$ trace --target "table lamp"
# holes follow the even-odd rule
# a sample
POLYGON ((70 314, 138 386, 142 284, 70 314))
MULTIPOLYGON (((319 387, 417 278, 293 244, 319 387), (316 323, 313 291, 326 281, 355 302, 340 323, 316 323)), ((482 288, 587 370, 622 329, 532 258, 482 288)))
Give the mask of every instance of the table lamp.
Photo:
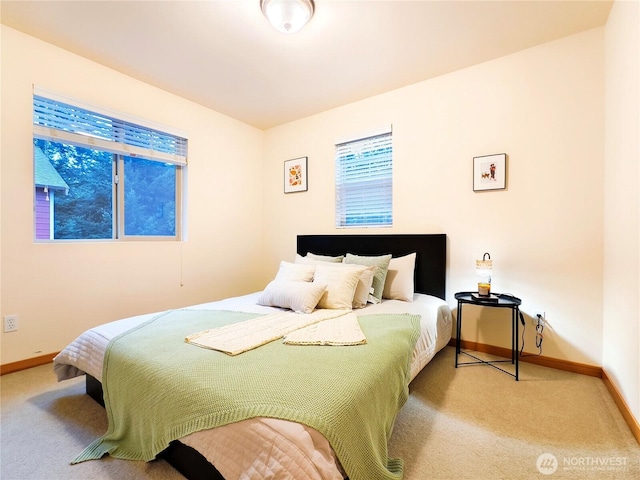
POLYGON ((481 296, 489 296, 491 288, 492 261, 489 253, 484 253, 482 260, 476 260, 476 275, 478 279, 478 294, 481 296))

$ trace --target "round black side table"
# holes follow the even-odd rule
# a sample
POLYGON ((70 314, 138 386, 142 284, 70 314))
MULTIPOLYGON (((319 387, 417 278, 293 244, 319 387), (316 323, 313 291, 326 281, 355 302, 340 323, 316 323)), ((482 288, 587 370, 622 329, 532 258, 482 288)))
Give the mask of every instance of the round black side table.
POLYGON ((483 298, 475 292, 459 292, 454 295, 457 302, 456 348, 455 363, 455 367, 466 365, 472 365, 481 364, 488 365, 512 376, 518 381, 519 377, 518 362, 518 329, 519 331, 518 318, 521 317, 519 308, 521 304, 521 299, 511 295, 493 293, 489 298, 483 298), (461 351, 462 308, 464 304, 468 304, 494 308, 507 308, 512 310, 512 325, 511 331, 512 335, 511 360, 495 360, 489 361, 481 359, 466 351, 461 351), (515 373, 511 372, 499 367, 498 363, 511 362, 515 367, 515 373), (474 361, 466 362, 459 362, 458 356, 462 354, 474 359, 474 361))

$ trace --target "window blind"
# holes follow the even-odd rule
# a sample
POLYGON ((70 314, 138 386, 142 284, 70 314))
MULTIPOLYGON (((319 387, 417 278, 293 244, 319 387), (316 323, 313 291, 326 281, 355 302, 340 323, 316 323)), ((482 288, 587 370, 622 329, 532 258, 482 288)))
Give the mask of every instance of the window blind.
POLYGON ((34 124, 34 138, 47 140, 103 150, 111 153, 174 164, 183 166, 187 164, 187 139, 171 133, 167 133, 87 109, 35 94, 33 98, 34 124))
POLYGON ((390 132, 379 134, 342 143, 336 145, 336 227, 392 226, 392 136, 390 132))

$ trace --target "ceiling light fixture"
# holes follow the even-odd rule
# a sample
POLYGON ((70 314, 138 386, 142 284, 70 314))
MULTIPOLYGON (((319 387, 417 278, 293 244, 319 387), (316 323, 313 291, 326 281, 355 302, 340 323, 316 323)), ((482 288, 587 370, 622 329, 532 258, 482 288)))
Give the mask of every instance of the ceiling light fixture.
POLYGON ((294 33, 300 30, 311 18, 314 12, 314 4, 313 0, 261 0, 260 2, 262 11, 265 16, 276 29, 283 33, 294 33))

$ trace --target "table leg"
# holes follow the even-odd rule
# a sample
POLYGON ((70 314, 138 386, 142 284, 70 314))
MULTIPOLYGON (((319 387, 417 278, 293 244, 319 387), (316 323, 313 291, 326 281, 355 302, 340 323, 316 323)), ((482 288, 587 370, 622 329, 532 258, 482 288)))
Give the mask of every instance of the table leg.
POLYGON ((519 379, 519 351, 518 347, 519 325, 519 309, 517 305, 513 310, 514 319, 513 319, 515 327, 514 346, 513 354, 515 358, 515 380, 518 381, 519 379))
POLYGON ((455 367, 458 368, 458 357, 460 353, 461 345, 461 333, 462 311, 462 303, 458 302, 457 308, 456 337, 456 346, 455 363, 455 367))
POLYGON ((517 320, 515 314, 515 310, 511 308, 512 312, 512 344, 511 348, 512 352, 511 359, 511 363, 514 364, 515 362, 516 357, 515 353, 517 348, 516 347, 516 338, 517 320))

